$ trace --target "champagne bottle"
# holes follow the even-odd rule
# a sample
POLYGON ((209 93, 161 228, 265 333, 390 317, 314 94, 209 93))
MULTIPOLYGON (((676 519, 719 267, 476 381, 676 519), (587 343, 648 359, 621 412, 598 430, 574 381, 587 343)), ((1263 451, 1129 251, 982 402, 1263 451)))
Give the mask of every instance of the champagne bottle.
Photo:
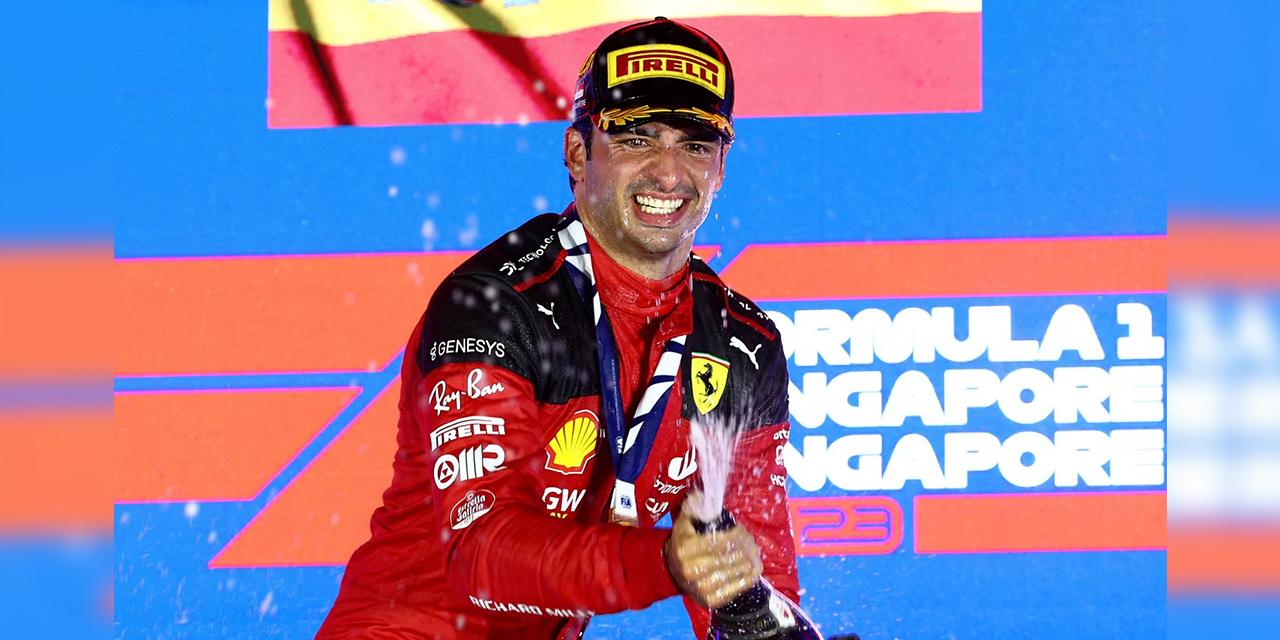
MULTIPOLYGON (((707 640, 824 640, 815 626, 797 605, 775 590, 762 578, 728 604, 711 610, 711 618, 707 640)), ((727 510, 723 510, 716 521, 709 523, 694 519, 694 528, 701 536, 731 528, 737 523, 727 510)))

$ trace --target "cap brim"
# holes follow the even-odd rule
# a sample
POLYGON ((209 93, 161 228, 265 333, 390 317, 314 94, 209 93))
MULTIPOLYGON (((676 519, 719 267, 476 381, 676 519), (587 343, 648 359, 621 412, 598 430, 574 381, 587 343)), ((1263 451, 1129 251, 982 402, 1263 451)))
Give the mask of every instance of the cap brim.
POLYGON ((634 127, 647 122, 672 119, 692 122, 705 126, 715 132, 725 141, 731 141, 735 138, 732 122, 723 115, 707 109, 683 104, 662 103, 641 99, 632 101, 625 105, 606 109, 592 115, 593 122, 602 130, 609 133, 614 133, 634 127))

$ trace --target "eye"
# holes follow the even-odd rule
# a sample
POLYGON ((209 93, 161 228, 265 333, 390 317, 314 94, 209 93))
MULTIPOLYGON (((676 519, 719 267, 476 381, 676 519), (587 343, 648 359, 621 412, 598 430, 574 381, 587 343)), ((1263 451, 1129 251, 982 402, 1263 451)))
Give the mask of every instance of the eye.
POLYGON ((715 147, 709 143, 699 142, 693 142, 686 144, 686 150, 693 155, 702 156, 714 154, 715 147))
POLYGON ((624 139, 620 142, 622 146, 632 148, 641 148, 647 145, 647 141, 643 138, 639 137, 629 137, 624 139))

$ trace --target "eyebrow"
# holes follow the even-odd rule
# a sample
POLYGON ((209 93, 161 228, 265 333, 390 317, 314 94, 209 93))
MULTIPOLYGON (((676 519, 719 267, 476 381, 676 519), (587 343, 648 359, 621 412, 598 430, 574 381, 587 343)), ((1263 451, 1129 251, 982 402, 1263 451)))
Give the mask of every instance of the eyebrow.
MULTIPOLYGON (((715 132, 698 127, 682 130, 682 136, 677 139, 677 143, 690 142, 718 142, 722 140, 715 132)), ((643 137, 654 138, 658 137, 653 130, 652 126, 646 123, 633 128, 626 132, 643 137)))

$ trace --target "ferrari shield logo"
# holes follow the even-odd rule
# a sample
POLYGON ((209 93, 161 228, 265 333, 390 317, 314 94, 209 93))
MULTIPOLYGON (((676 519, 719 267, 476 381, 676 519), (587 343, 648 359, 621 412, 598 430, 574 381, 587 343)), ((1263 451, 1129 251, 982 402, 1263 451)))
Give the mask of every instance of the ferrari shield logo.
POLYGON ((694 402, 700 414, 704 415, 718 405, 726 383, 729 366, 728 362, 707 353, 692 353, 691 364, 692 385, 694 402))

